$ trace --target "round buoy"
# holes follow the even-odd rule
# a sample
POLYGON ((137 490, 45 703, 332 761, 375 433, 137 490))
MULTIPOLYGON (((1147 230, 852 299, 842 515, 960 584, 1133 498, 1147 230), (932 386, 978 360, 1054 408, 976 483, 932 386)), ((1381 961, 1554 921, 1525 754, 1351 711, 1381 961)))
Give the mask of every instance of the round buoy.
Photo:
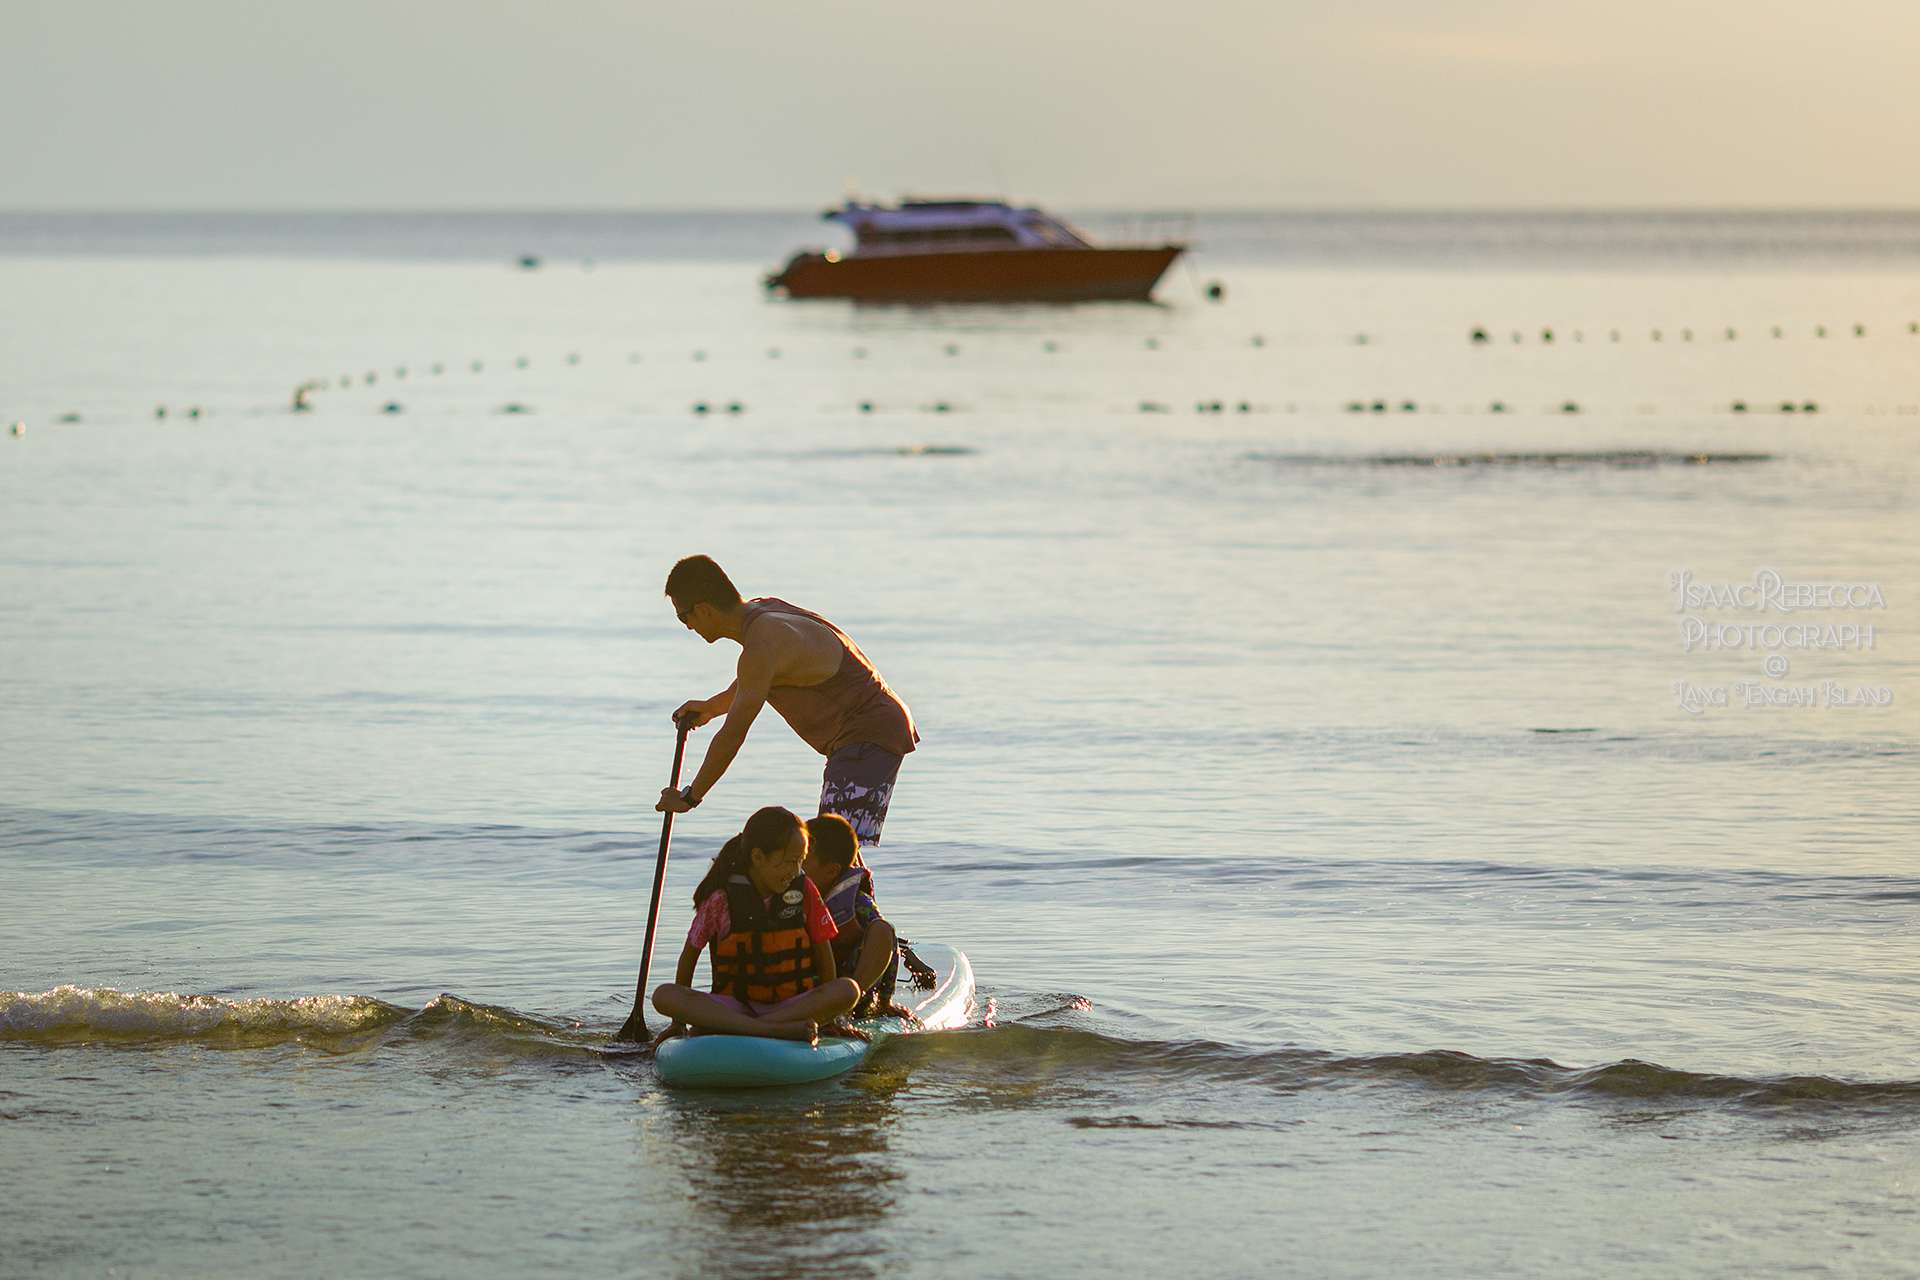
POLYGON ((1216 280, 1209 283, 1206 288, 1206 296, 1211 300, 1216 302, 1223 301, 1225 296, 1224 284, 1216 280))
POLYGON ((189 418, 197 419, 202 416, 204 410, 199 406, 193 406, 188 409, 187 414, 189 418))
POLYGON ((636 364, 641 362, 641 354, 638 352, 631 352, 629 358, 629 362, 636 364))
POLYGON ((959 346, 950 344, 945 347, 945 354, 949 356, 957 356, 959 353, 959 346))
POLYGON ((861 401, 858 407, 860 412, 865 413, 871 413, 874 407, 871 401, 861 401))
POLYGON ((1610 341, 1618 343, 1617 342, 1621 341, 1621 336, 1619 330, 1612 330, 1610 333, 1610 341))
POLYGON ((471 363, 471 368, 472 372, 477 373, 481 372, 483 368, 483 362, 476 360, 471 363))
POLYGON ((1058 351, 1056 342, 1049 341, 1043 344, 1043 350, 1050 353, 1058 351))
POLYGON ((1506 412, 1506 407, 1503 402, 1494 401, 1490 406, 1489 411, 1493 413, 1502 413, 1506 412))
POLYGON ((933 406, 935 413, 945 413, 950 411, 951 406, 948 403, 944 402, 938 402, 933 406))
POLYGON ((1247 413, 1251 412, 1251 406, 1249 402, 1241 401, 1236 407, 1236 411, 1240 413, 1247 413))
POLYGON ((1355 335, 1354 341, 1356 345, 1366 345, 1369 341, 1369 335, 1363 332, 1355 335))
POLYGON ((157 419, 163 419, 167 417, 167 409, 165 405, 160 405, 155 407, 154 416, 157 419))
POLYGON ((1477 344, 1485 344, 1491 341, 1486 329, 1477 327, 1471 331, 1470 342, 1477 344))
POLYGON ((1582 331, 1576 329, 1573 334, 1574 341, 1577 343, 1583 343, 1584 339, 1584 335, 1582 331))
POLYGON ((1257 348, 1264 346, 1264 336, 1256 334, 1252 336, 1251 345, 1257 348))
POLYGON ((867 350, 863 347, 856 347, 852 353, 854 358, 859 359, 867 358, 868 354, 867 350))
POLYGON ((727 412, 731 414, 740 414, 743 410, 743 405, 739 402, 730 402, 727 407, 727 412))
POLYGON ((1387 407, 1385 402, 1376 401, 1371 406, 1372 412, 1378 413, 1385 412, 1387 407))
POLYGON ((403 406, 397 402, 388 402, 383 408, 382 412, 390 415, 403 413, 403 406))
POLYGON ((1662 334, 1660 330, 1656 329, 1651 332, 1651 341, 1658 342, 1662 340, 1662 334))
POLYGON ((521 256, 518 260, 518 264, 522 269, 529 270, 537 269, 540 264, 540 259, 534 255, 528 254, 521 256))
POLYGON ((437 376, 443 374, 444 370, 444 365, 440 363, 434 363, 431 368, 431 373, 437 376))
POLYGON ((1856 337, 1861 337, 1865 336, 1865 330, 1863 325, 1855 324, 1853 327, 1853 331, 1856 337))
POLYGON ((695 350, 692 354, 692 359, 696 362, 700 362, 706 360, 706 353, 702 350, 695 350))
POLYGON ((1824 339, 1827 335, 1827 329, 1823 326, 1816 326, 1816 337, 1824 339))
POLYGON ((1725 331, 1726 340, 1732 341, 1737 339, 1737 331, 1733 328, 1729 327, 1725 331))
POLYGON ((1783 331, 1781 327, 1777 326, 1772 328, 1772 338, 1779 339, 1783 337, 1783 331))
POLYGON ((521 356, 516 361, 516 368, 524 369, 528 367, 529 361, 527 357, 521 356))
POLYGON ((1683 329, 1682 334, 1683 341, 1693 341, 1693 332, 1689 329, 1683 329))
POLYGON ((772 359, 776 359, 780 357, 782 351, 777 347, 768 348, 768 357, 772 359))
POLYGON ((1400 412, 1417 412, 1417 404, 1412 401, 1405 401, 1400 406, 1400 412))
POLYGON ((1549 328, 1543 328, 1541 332, 1541 340, 1543 343, 1550 344, 1554 341, 1554 336, 1553 331, 1549 328))
POLYGON ((1158 341, 1154 338, 1148 338, 1145 343, 1146 348, 1150 350, 1154 350, 1158 349, 1158 341))
POLYGON ((23 436, 26 431, 26 426, 24 422, 16 421, 11 426, 10 431, 11 435, 16 437, 23 436))
POLYGON ((1814 413, 1818 411, 1818 405, 1814 402, 1807 402, 1802 407, 1802 412, 1809 413, 1814 413))
POLYGON ((377 373, 370 371, 365 374, 365 383, 372 384, 377 381, 377 373))
POLYGON ((1745 413, 1749 409, 1745 401, 1736 401, 1732 403, 1731 408, 1734 413, 1745 413))
POLYGON ((709 406, 704 402, 697 402, 693 407, 693 412, 697 415, 705 415, 709 410, 709 406))
POLYGON ((1779 411, 1782 413, 1791 413, 1795 412, 1795 405, 1790 402, 1782 402, 1779 411))
POLYGON ((398 378, 404 379, 407 375, 407 370, 405 366, 396 367, 395 376, 398 378))
POLYGON ((579 353, 568 353, 568 365, 578 365, 581 360, 579 353))
POLYGON ((1580 412, 1580 406, 1575 402, 1569 401, 1562 404, 1561 409, 1562 414, 1576 414, 1580 412))

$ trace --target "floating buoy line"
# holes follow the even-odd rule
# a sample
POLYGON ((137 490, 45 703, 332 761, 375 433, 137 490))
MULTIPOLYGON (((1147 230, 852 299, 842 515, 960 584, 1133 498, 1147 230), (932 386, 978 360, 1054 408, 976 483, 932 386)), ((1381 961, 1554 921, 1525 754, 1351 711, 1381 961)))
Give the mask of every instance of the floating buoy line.
MULTIPOLYGON (((1203 398, 1194 402, 1192 411, 1200 414, 1316 413, 1379 414, 1523 414, 1569 417, 1598 412, 1641 416, 1661 412, 1654 405, 1594 406, 1572 398, 1524 405, 1502 398, 1449 405, 1413 397, 1375 395, 1324 404, 1300 401, 1269 403, 1244 397, 1203 398)), ((1880 336, 1920 340, 1920 319, 1877 330, 1862 322, 1839 326, 1815 324, 1765 326, 1750 333, 1734 326, 1629 329, 1614 327, 1594 330, 1592 341, 1616 344, 1638 340, 1651 344, 1793 340, 1832 341, 1842 335, 1864 342, 1880 336)), ((1467 342, 1475 347, 1496 345, 1501 334, 1508 345, 1555 346, 1588 342, 1588 331, 1546 325, 1530 328, 1470 327, 1467 342)), ((1817 398, 1747 397, 1680 410, 1751 415, 1819 416, 1835 411, 1817 398)), ((379 386, 384 374, 378 367, 330 378, 309 378, 294 385, 285 412, 308 415, 318 408, 323 393, 379 386)), ((827 411, 867 414, 908 411, 942 414, 964 411, 954 400, 941 398, 889 402, 868 396, 827 411)), ((685 411, 695 417, 742 416, 750 412, 743 399, 694 400, 685 411)), ((177 408, 161 402, 152 410, 152 420, 199 419, 212 412, 200 403, 177 408)), ((1868 415, 1920 415, 1920 403, 1864 404, 1853 411, 1868 415)), ((405 400, 395 397, 378 401, 371 412, 397 417, 409 412, 405 400)), ((1144 414, 1173 413, 1175 405, 1145 398, 1127 407, 1144 414)), ((498 414, 527 415, 536 412, 527 402, 508 399, 492 408, 498 414)), ((959 342, 941 342, 936 350, 946 359, 964 359, 969 351, 959 342)), ((567 351, 554 362, 570 370, 590 363, 581 351, 567 351)), ((1059 338, 1042 338, 1033 347, 1044 355, 1058 355, 1067 349, 1059 338)), ((1254 333, 1236 341, 1254 350, 1269 347, 1267 335, 1254 333)), ((1375 345, 1374 334, 1361 330, 1345 340, 1355 346, 1375 345)), ((435 378, 444 377, 450 364, 442 359, 422 366, 435 378)), ((54 424, 77 425, 84 421, 77 411, 53 416, 54 424)), ((388 375, 395 381, 409 380, 412 367, 395 363, 388 375)), ((515 355, 511 367, 523 371, 536 367, 532 356, 515 355)), ((690 350, 691 361, 706 364, 715 356, 704 347, 690 350)), ((489 362, 478 358, 466 362, 470 375, 484 375, 489 362)), ((1161 336, 1140 339, 1148 352, 1166 351, 1161 336)), ((864 344, 847 350, 853 360, 870 360, 872 352, 864 344)), ((764 359, 785 360, 790 354, 778 346, 764 348, 764 359)), ((1218 351, 1220 336, 1208 335, 1195 348, 1218 351)), ((635 349, 626 355, 628 365, 646 364, 644 353, 635 349)), ((9 434, 24 437, 28 423, 13 421, 9 434)), ((1076 344, 1081 353, 1099 351, 1084 337, 1076 344)), ((271 410, 253 406, 233 412, 257 414, 271 410)))

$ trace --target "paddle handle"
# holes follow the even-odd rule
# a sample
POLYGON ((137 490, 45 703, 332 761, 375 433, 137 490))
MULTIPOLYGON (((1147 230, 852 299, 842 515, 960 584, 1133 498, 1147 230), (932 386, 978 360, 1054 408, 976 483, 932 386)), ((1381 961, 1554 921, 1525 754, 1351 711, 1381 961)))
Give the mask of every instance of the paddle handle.
MULTIPOLYGON (((655 941, 669 851, 674 813, 670 810, 664 813, 633 1010, 615 1039, 623 1041, 634 1041, 648 1034, 643 1013, 651 957, 655 941)), ((677 736, 671 771, 670 788, 678 789, 688 735, 693 725, 690 716, 676 722, 677 736)))

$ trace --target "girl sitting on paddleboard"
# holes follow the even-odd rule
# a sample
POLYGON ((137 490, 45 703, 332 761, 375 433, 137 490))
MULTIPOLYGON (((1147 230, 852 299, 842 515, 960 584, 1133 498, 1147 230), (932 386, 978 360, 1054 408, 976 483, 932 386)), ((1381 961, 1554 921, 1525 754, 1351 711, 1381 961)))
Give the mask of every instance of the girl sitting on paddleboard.
MULTIPOLYGON (((801 869, 808 852, 807 826, 787 808, 767 807, 756 812, 716 858, 693 895, 698 907, 672 983, 660 985, 652 995, 655 1009, 674 1020, 666 1035, 676 1034, 683 1023, 713 1033, 817 1041, 821 1026, 852 1010, 862 991, 854 979, 837 977, 833 944, 837 929, 817 888, 801 869), (698 992, 691 986, 702 951, 711 947, 713 993, 698 992)), ((858 1034, 836 1026, 832 1035, 858 1034)))
POLYGON ((856 830, 848 819, 838 813, 826 813, 807 821, 809 852, 802 868, 823 897, 837 930, 833 944, 836 971, 851 976, 863 992, 853 1011, 856 1016, 911 1016, 907 1010, 893 1003, 899 961, 896 929, 878 913, 873 898, 873 880, 860 855, 856 830))

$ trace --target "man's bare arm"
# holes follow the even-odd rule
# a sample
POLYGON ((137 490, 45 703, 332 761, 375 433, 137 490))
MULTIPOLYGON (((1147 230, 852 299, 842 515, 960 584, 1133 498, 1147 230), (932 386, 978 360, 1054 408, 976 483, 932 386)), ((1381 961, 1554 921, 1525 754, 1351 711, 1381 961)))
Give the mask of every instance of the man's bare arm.
POLYGON ((738 681, 708 700, 691 700, 679 707, 673 714, 672 719, 677 724, 689 716, 693 717, 691 727, 698 728, 727 713, 731 705, 738 681))
MULTIPOLYGON (((692 803, 698 803, 720 780, 738 753, 754 720, 765 704, 778 663, 778 656, 771 645, 746 647, 740 659, 737 678, 732 688, 725 721, 715 736, 689 789, 692 803)), ((656 808, 662 810, 684 811, 692 806, 670 789, 665 789, 656 808)))

